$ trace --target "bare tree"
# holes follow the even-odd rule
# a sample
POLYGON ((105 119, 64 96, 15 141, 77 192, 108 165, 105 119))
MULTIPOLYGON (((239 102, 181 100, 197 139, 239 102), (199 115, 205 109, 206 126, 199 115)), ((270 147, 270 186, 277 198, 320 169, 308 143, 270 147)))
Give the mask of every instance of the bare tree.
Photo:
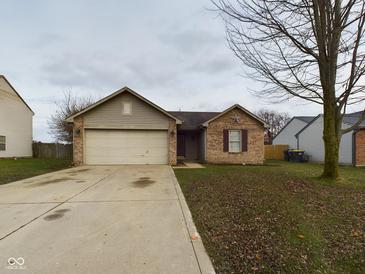
POLYGON ((257 110, 256 115, 266 122, 265 123, 269 126, 269 134, 271 137, 275 137, 279 132, 287 123, 291 118, 289 114, 284 112, 279 112, 272 110, 264 109, 262 109, 258 111, 257 110))
POLYGON ((263 84, 262 89, 254 92, 258 95, 267 97, 277 102, 294 98, 298 98, 318 104, 323 106, 324 119, 323 136, 325 151, 325 161, 323 177, 332 178, 338 178, 338 167, 339 147, 341 136, 357 127, 365 117, 365 108, 361 119, 352 127, 343 129, 341 125, 347 106, 361 102, 365 99, 365 86, 361 79, 365 72, 364 32, 365 14, 365 0, 359 0, 212 0, 226 24, 227 38, 230 47, 234 53, 248 68, 247 75, 263 84))
POLYGON ((55 113, 49 118, 48 124, 50 129, 50 133, 54 136, 57 141, 60 142, 71 143, 73 140, 73 126, 66 122, 66 119, 70 116, 74 114, 91 105, 95 100, 91 97, 85 97, 83 98, 77 97, 70 92, 66 92, 61 100, 55 102, 56 108, 55 113))

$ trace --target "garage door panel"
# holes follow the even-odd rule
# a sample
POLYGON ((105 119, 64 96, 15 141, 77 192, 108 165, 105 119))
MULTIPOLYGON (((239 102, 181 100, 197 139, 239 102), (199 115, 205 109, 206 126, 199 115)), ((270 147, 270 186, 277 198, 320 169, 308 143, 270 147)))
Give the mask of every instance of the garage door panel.
POLYGON ((125 130, 86 130, 85 139, 85 162, 88 164, 167 164, 168 154, 168 144, 167 131, 147 131, 125 130))

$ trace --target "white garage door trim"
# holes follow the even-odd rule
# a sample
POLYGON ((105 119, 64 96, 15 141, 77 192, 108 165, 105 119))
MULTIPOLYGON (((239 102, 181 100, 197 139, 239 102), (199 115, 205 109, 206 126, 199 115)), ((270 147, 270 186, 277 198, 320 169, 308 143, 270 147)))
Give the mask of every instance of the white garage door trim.
POLYGON ((106 130, 86 129, 84 141, 85 141, 84 151, 85 163, 92 165, 105 165, 132 164, 168 164, 168 139, 167 130, 106 130))

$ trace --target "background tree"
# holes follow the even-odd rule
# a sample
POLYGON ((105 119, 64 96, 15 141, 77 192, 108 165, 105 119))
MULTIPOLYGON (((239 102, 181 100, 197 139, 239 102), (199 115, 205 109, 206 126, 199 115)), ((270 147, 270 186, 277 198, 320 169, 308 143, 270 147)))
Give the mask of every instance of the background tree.
POLYGON ((356 104, 364 100, 364 84, 361 80, 365 72, 364 32, 365 14, 364 10, 365 0, 360 0, 217 0, 211 0, 220 13, 226 25, 227 39, 230 47, 234 53, 248 68, 247 75, 263 84, 262 88, 254 92, 258 95, 267 97, 277 102, 294 98, 298 98, 315 103, 323 106, 324 122, 323 136, 325 152, 325 161, 323 177, 338 178, 338 169, 339 147, 341 136, 358 126, 365 117, 365 112, 359 120, 353 127, 345 129, 341 128, 343 116, 346 112, 347 107, 352 104, 356 104))
POLYGON ((55 112, 50 118, 48 122, 49 128, 50 128, 50 132, 58 142, 68 143, 72 143, 73 139, 73 130, 72 125, 66 122, 66 119, 70 116, 78 112, 94 103, 96 101, 91 97, 85 97, 81 98, 74 95, 70 92, 66 92, 61 100, 55 102, 56 108, 55 112))
POLYGON ((284 112, 278 112, 273 110, 263 109, 262 109, 258 111, 257 110, 256 115, 265 121, 265 122, 269 127, 269 133, 270 137, 275 137, 278 133, 287 123, 291 118, 289 114, 284 112))

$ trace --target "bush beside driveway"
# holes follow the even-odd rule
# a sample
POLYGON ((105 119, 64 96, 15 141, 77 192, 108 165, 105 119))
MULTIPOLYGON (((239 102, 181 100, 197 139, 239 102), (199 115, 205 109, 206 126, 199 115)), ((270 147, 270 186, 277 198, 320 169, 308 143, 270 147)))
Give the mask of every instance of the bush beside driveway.
POLYGON ((0 159, 0 185, 31 177, 39 175, 46 173, 51 172, 70 167, 71 163, 71 160, 55 159, 47 159, 25 158, 15 159, 0 159))
POLYGON ((193 216, 194 221, 201 235, 206 248, 218 273, 265 273, 270 272, 279 273, 365 273, 365 169, 349 167, 341 167, 342 178, 336 183, 319 180, 322 165, 312 164, 297 164, 277 161, 279 162, 270 162, 265 166, 208 166, 204 169, 190 170, 186 169, 174 170, 177 176, 193 216))

